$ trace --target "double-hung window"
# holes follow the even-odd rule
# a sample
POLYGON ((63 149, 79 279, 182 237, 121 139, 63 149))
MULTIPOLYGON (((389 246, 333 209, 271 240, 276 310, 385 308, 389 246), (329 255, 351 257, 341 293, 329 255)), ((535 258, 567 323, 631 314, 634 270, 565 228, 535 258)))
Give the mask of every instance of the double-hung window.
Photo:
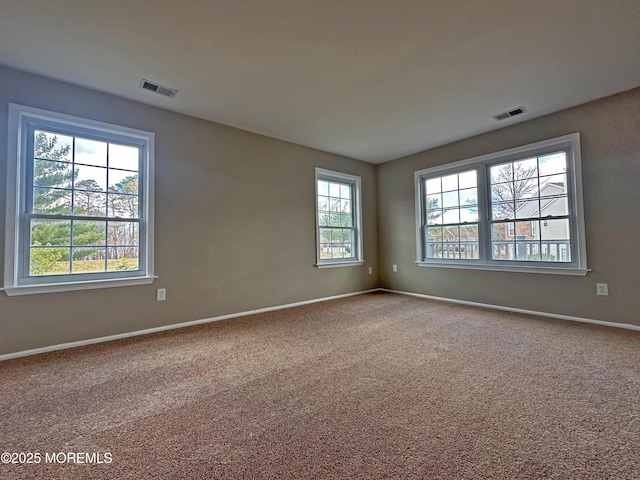
POLYGON ((581 176, 580 141, 578 132, 569 135, 421 171, 415 172, 417 217, 417 264, 424 266, 519 271, 576 275, 585 275, 587 270, 581 176))
POLYGON ((10 295, 38 293, 150 283, 153 279, 153 161, 154 137, 151 133, 18 105, 10 104, 8 174, 5 258, 5 291, 10 295))
POLYGON ((317 261, 316 265, 320 268, 354 265, 359 265, 363 264, 362 251, 360 177, 322 169, 316 167, 316 233, 317 261))

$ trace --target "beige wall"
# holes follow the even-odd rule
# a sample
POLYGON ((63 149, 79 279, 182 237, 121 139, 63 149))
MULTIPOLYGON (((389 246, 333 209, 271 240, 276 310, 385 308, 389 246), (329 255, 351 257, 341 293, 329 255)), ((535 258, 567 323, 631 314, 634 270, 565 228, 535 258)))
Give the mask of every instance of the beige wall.
POLYGON ((380 260, 380 282, 382 287, 462 300, 617 322, 640 325, 640 88, 621 94, 390 162, 378 167, 378 213, 380 260), (567 134, 581 132, 584 198, 588 263, 592 271, 585 277, 463 270, 423 267, 416 266, 414 171, 567 134), (595 282, 609 283, 610 297, 595 296, 595 282), (398 273, 392 273, 392 264, 398 264, 398 273))
POLYGON ((375 288, 378 275, 367 275, 369 265, 377 272, 376 168, 369 164, 280 141, 89 90, 0 67, 0 242, 4 242, 4 231, 8 103, 13 102, 154 132, 156 136, 155 269, 160 278, 153 285, 13 297, 0 294, 0 354, 115 334, 375 288), (365 266, 324 269, 315 269, 314 170, 316 166, 362 176, 365 266), (155 290, 158 286, 167 288, 167 302, 155 302, 155 290))

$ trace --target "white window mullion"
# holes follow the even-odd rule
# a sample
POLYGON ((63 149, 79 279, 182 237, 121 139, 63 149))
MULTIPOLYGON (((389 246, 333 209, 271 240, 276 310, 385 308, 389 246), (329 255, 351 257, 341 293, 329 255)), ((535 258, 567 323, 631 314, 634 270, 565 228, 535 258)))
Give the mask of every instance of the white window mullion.
POLYGON ((479 226, 481 262, 486 263, 491 256, 491 225, 489 221, 491 217, 490 202, 490 191, 488 188, 488 170, 485 165, 481 165, 477 168, 478 178, 478 192, 479 226))

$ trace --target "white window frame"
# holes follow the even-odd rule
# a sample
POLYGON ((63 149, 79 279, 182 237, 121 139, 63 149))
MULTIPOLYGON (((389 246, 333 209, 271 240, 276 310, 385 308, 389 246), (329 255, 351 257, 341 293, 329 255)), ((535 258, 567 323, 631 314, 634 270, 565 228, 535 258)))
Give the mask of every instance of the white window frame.
POLYGON ((337 267, 356 266, 364 264, 363 253, 361 202, 361 177, 353 175, 315 167, 315 193, 314 200, 316 220, 316 262, 315 266, 318 268, 330 268, 337 267), (318 180, 324 180, 350 184, 352 188, 352 210, 354 218, 355 255, 349 259, 322 259, 320 253, 321 253, 320 222, 318 207, 318 180))
POLYGON ((153 283, 154 273, 154 153, 155 135, 151 132, 105 123, 27 106, 9 103, 9 111, 5 245, 5 259, 4 292, 10 296, 115 287, 153 283), (29 241, 24 238, 27 234, 24 226, 26 213, 25 201, 28 182, 33 180, 27 173, 27 166, 31 160, 27 159, 27 131, 34 126, 61 130, 80 136, 89 134, 105 141, 117 139, 139 146, 143 151, 139 174, 139 188, 141 192, 140 223, 140 269, 135 271, 53 275, 49 276, 29 276, 25 269, 29 241))
POLYGON ((587 266, 586 241, 583 200, 580 136, 578 132, 571 134, 443 165, 414 172, 416 207, 416 265, 430 267, 534 273, 584 276, 590 271, 587 266), (572 255, 573 259, 572 263, 508 261, 491 259, 490 210, 490 200, 488 170, 491 165, 508 162, 559 151, 564 150, 567 154, 567 184, 572 255), (423 233, 424 203, 424 179, 431 177, 442 176, 464 171, 476 168, 478 175, 479 245, 481 256, 480 260, 462 259, 434 259, 426 258, 423 233))

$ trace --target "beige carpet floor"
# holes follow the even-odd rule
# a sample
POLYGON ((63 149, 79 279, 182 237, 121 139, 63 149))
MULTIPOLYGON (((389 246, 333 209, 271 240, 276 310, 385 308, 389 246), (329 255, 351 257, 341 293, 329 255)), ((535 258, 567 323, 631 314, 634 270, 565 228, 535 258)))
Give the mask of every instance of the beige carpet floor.
POLYGON ((0 479, 142 479, 146 478, 225 479, 476 479, 569 479, 640 478, 640 332, 492 311, 389 294, 377 293, 229 320, 201 326, 3 362, 0 366, 0 452, 29 452, 42 454, 40 464, 0 464, 0 479), (111 463, 69 464, 69 453, 111 454, 111 463), (45 454, 62 452, 64 464, 45 462, 45 454))

